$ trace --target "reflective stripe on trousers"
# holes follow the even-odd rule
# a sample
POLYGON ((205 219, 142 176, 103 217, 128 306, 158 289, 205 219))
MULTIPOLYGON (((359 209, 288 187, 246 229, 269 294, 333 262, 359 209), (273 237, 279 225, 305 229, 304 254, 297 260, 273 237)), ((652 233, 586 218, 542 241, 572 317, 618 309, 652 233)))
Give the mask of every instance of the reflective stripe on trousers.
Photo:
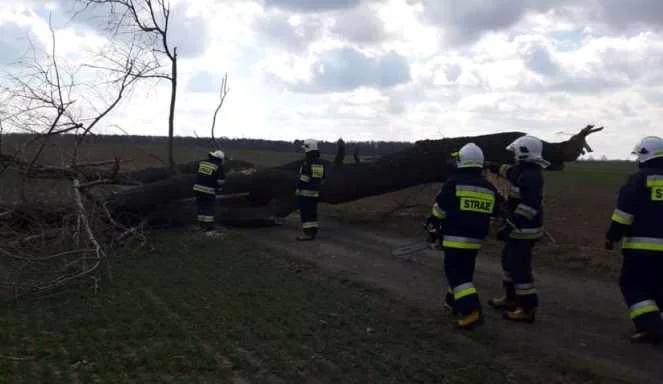
POLYGON ((302 189, 298 189, 296 192, 297 197, 298 196, 309 197, 319 197, 319 191, 309 190, 302 189))
POLYGON ((527 283, 525 284, 515 284, 514 286, 516 294, 522 296, 536 294, 537 292, 536 288, 534 283, 527 283))
POLYGON ((214 220, 214 216, 204 215, 198 215, 197 218, 198 222, 207 223, 212 223, 216 220, 214 220))
POLYGON ((470 295, 477 294, 477 291, 472 282, 468 282, 460 285, 454 288, 453 289, 454 300, 459 300, 465 297, 470 295))
POLYGON ((444 236, 442 244, 443 247, 451 248, 464 249, 477 250, 481 248, 482 242, 484 240, 474 238, 454 236, 444 236))

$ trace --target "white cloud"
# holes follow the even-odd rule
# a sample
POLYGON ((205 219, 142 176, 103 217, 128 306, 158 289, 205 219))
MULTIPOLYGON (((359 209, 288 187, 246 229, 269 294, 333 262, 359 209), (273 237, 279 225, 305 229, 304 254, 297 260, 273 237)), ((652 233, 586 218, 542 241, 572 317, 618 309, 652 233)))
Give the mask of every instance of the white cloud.
MULTIPOLYGON (((663 115, 663 3, 657 0, 588 0, 508 0, 497 2, 485 0, 334 0, 178 0, 173 3, 172 41, 180 47, 180 84, 176 120, 176 134, 207 134, 222 74, 229 72, 231 92, 222 111, 219 129, 223 135, 291 139, 313 136, 323 138, 411 140, 515 130, 531 132, 550 140, 564 140, 558 132, 573 132, 590 122, 606 125, 608 130, 591 138, 595 150, 613 157, 626 157, 630 146, 643 134, 660 134, 663 115)), ((107 42, 102 35, 103 13, 96 12, 89 20, 68 21, 68 1, 0 0, 0 70, 8 70, 7 64, 26 51, 28 35, 40 51, 50 46, 47 18, 52 11, 58 42, 58 55, 75 66, 107 42)), ((167 123, 168 83, 144 83, 108 121, 104 129, 112 131, 115 123, 135 133, 164 134, 167 123)))

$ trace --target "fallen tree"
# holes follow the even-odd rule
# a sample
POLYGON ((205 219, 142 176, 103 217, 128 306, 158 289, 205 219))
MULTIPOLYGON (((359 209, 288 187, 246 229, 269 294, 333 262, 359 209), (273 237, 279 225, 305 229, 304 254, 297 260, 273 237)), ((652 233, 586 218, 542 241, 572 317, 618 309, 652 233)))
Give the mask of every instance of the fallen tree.
MULTIPOLYGON (((394 191, 421 184, 444 181, 450 173, 448 162, 452 153, 468 142, 473 142, 483 148, 487 160, 497 162, 511 162, 513 156, 504 148, 523 133, 514 132, 481 136, 419 141, 411 148, 381 158, 373 163, 345 164, 337 158, 334 162, 327 162, 327 177, 321 192, 321 202, 337 204, 394 191)), ((261 170, 248 169, 246 163, 229 162, 226 166, 227 177, 224 192, 228 197, 219 199, 218 221, 228 224, 244 224, 286 216, 296 209, 295 189, 297 184, 300 161, 261 170)), ((195 177, 195 167, 187 167, 188 172, 154 181, 154 177, 159 171, 155 170, 149 173, 151 181, 131 190, 108 197, 109 206, 114 213, 128 212, 143 217, 150 217, 150 221, 177 224, 189 223, 194 217, 193 201, 189 200, 193 195, 191 188, 195 177)), ((592 151, 586 140, 589 135, 603 129, 587 126, 568 140, 560 143, 544 143, 544 157, 552 163, 551 169, 563 169, 564 163, 575 161, 580 155, 592 151)))

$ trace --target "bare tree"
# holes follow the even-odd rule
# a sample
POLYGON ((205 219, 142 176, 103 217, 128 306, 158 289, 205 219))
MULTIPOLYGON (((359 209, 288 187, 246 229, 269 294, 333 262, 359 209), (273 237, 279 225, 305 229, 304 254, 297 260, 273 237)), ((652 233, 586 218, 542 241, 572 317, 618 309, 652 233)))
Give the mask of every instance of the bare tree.
POLYGON ((230 90, 228 87, 228 75, 226 72, 223 78, 222 78, 220 87, 219 96, 219 101, 213 115, 212 125, 211 126, 211 139, 215 148, 220 149, 220 145, 215 136, 215 129, 217 120, 217 116, 224 103, 225 100, 230 90))
MULTIPOLYGON (((97 286, 101 266, 105 263, 108 249, 120 238, 137 233, 136 229, 118 224, 91 189, 112 182, 115 175, 119 172, 120 160, 96 162, 86 162, 81 156, 86 138, 93 134, 95 127, 115 109, 137 81, 154 70, 153 62, 142 60, 144 53, 134 45, 106 47, 101 54, 94 58, 95 65, 81 64, 73 66, 61 63, 56 53, 56 34, 50 22, 52 48, 48 54, 40 55, 35 51, 31 62, 25 62, 21 73, 11 75, 7 84, 2 84, 3 93, 12 95, 3 106, 4 121, 13 131, 32 133, 32 138, 24 147, 36 147, 23 155, 27 160, 15 159, 13 166, 23 174, 24 181, 42 178, 56 178, 62 180, 58 185, 69 185, 69 194, 64 193, 60 202, 61 212, 57 220, 53 220, 53 207, 39 208, 47 203, 43 197, 35 199, 22 208, 0 203, 0 271, 9 269, 10 273, 0 275, 0 288, 10 289, 16 298, 29 294, 49 292, 74 282, 81 282, 89 277, 97 286), (63 148, 60 154, 64 160, 58 167, 48 164, 43 158, 44 150, 52 138, 66 133, 74 139, 71 148, 63 148)), ((56 184, 49 183, 51 190, 56 184)))
POLYGON ((170 169, 175 171, 174 146, 174 124, 178 77, 178 55, 176 46, 172 46, 169 40, 169 27, 171 19, 171 12, 170 3, 166 0, 76 0, 84 6, 78 13, 82 13, 90 7, 107 7, 109 11, 109 17, 107 24, 109 31, 116 36, 134 35, 142 33, 146 37, 145 41, 146 45, 152 48, 153 52, 166 57, 170 64, 170 73, 151 74, 142 76, 169 80, 171 87, 171 92, 168 125, 168 160, 170 169))

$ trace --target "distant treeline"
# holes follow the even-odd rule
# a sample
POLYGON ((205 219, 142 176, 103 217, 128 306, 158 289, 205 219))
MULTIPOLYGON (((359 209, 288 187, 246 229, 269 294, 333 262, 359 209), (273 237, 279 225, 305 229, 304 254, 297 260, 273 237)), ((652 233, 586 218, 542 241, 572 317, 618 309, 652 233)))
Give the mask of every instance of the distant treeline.
MULTIPOLYGON (((217 139, 224 149, 249 149, 282 152, 300 152, 302 140, 288 141, 269 140, 245 138, 224 138, 217 139)), ((357 148, 361 156, 381 156, 399 151, 411 147, 412 143, 404 142, 370 141, 368 142, 346 142, 346 153, 351 156, 357 148)), ((88 138, 86 142, 90 144, 162 144, 166 145, 168 138, 161 136, 115 135, 96 135, 88 138)), ((175 137, 175 145, 184 146, 211 147, 211 142, 209 138, 184 137, 175 137)), ((25 143, 34 138, 34 135, 24 134, 7 134, 4 141, 8 144, 25 143)), ((319 144, 322 153, 331 154, 336 154, 337 143, 324 141, 319 144)), ((52 136, 51 142, 63 145, 68 144, 74 138, 70 135, 52 136)))

